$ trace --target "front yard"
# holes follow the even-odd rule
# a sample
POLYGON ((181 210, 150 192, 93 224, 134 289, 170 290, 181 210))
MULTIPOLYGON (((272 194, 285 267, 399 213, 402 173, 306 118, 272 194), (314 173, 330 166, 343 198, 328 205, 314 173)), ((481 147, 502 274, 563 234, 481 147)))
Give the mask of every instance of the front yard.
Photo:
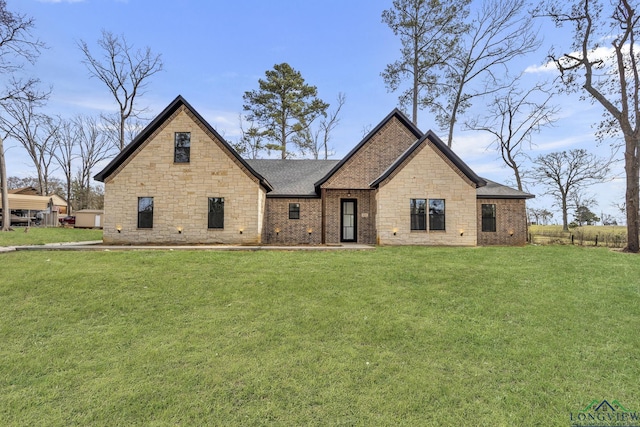
POLYGON ((640 410, 640 263, 637 255, 573 246, 529 246, 521 248, 439 248, 407 247, 348 252, 218 252, 196 251, 20 252, 2 254, 0 276, 0 425, 83 425, 390 425, 569 426, 571 416, 595 399, 617 400, 630 410, 640 410))

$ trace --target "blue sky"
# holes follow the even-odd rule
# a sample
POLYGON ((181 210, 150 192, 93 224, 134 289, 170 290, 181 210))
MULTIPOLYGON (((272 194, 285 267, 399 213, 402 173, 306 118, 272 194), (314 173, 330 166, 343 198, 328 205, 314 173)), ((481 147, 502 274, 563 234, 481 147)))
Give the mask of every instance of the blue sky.
MULTIPOLYGON (((53 90, 46 112, 69 117, 77 113, 96 115, 106 111, 115 111, 115 103, 101 81, 89 77, 76 42, 82 39, 97 53, 96 43, 103 29, 122 35, 136 47, 149 46, 154 52, 163 54, 164 71, 154 76, 145 95, 137 101, 148 108, 150 119, 180 94, 228 140, 237 139, 240 133, 238 121, 244 92, 257 88, 259 78, 276 64, 286 62, 302 73, 307 83, 317 86, 320 98, 332 104, 340 91, 346 95, 346 103, 340 116, 341 122, 332 135, 332 145, 339 159, 361 140, 364 130, 373 127, 397 106, 397 95, 387 92, 380 73, 387 64, 398 58, 400 42, 380 19, 381 12, 391 6, 391 0, 276 0, 268 2, 254 0, 232 1, 184 0, 7 0, 9 10, 26 14, 36 19, 34 34, 50 46, 30 71, 53 90)), ((604 153, 606 145, 596 148, 591 125, 601 116, 601 108, 575 96, 557 96, 556 103, 562 107, 560 118, 554 127, 536 136, 536 148, 532 155, 575 148, 594 148, 604 153)), ((498 153, 485 150, 491 139, 484 133, 458 131, 453 146, 455 152, 481 176, 504 183, 511 179, 509 171, 502 166, 498 153)), ((618 215, 611 204, 624 198, 624 182, 619 179, 591 189, 600 201, 595 211, 618 215)), ((529 70, 542 64, 550 42, 569 42, 567 36, 544 23, 545 46, 538 52, 511 65, 512 69, 529 70)), ((8 175, 26 176, 34 173, 20 147, 7 150, 8 175)), ((444 139, 429 111, 424 110, 419 113, 419 126, 424 132, 431 128, 444 139)), ((538 196, 530 206, 551 208, 551 199, 541 196, 542 189, 530 186, 530 191, 538 196)), ((553 76, 549 71, 540 70, 528 74, 529 79, 546 79, 553 76)), ((623 173, 621 164, 616 169, 618 176, 623 173)), ((476 104, 476 111, 481 111, 484 105, 476 104)))

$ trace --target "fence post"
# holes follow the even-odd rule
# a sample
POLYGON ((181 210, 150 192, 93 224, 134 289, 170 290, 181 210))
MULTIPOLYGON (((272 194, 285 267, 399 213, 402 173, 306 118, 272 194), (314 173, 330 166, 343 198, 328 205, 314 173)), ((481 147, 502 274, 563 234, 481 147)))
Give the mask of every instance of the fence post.
POLYGON ((596 233, 595 240, 595 246, 599 245, 598 244, 598 236, 596 233))
POLYGON ((574 236, 575 235, 571 234, 571 243, 573 246, 574 242, 574 236))

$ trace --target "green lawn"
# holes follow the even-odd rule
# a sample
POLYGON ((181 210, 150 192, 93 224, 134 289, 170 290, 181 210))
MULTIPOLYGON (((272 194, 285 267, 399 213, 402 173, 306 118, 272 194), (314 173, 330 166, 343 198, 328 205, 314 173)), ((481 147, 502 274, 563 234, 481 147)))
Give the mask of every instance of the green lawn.
POLYGON ((199 251, 20 252, 1 254, 0 289, 0 425, 88 426, 240 425, 475 426, 571 426, 570 416, 595 399, 619 400, 627 409, 640 410, 640 259, 635 255, 577 246, 529 246, 520 248, 387 248, 349 252, 221 252, 199 251))
POLYGON ((46 227, 29 227, 27 232, 25 232, 25 227, 13 227, 14 231, 0 232, 0 247, 30 245, 40 245, 48 243, 89 241, 102 240, 102 230, 96 229, 80 229, 60 227, 44 228, 46 227))

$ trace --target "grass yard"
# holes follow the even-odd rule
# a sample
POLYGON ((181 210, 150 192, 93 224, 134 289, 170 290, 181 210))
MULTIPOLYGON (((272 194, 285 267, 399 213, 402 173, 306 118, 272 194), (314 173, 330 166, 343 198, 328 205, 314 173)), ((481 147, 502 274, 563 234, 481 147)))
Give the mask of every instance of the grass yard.
POLYGON ((102 230, 98 229, 82 229, 59 227, 30 227, 26 233, 24 227, 12 227, 14 231, 0 232, 0 247, 30 245, 40 245, 48 243, 89 241, 102 240, 102 230))
POLYGON ((388 426, 571 426, 570 417, 595 399, 617 400, 629 409, 640 411, 640 259, 635 255, 577 246, 529 246, 472 248, 385 247, 359 252, 219 252, 197 251, 17 252, 3 254, 0 275, 0 425, 7 426, 111 426, 218 425, 222 426, 301 425, 388 426))

